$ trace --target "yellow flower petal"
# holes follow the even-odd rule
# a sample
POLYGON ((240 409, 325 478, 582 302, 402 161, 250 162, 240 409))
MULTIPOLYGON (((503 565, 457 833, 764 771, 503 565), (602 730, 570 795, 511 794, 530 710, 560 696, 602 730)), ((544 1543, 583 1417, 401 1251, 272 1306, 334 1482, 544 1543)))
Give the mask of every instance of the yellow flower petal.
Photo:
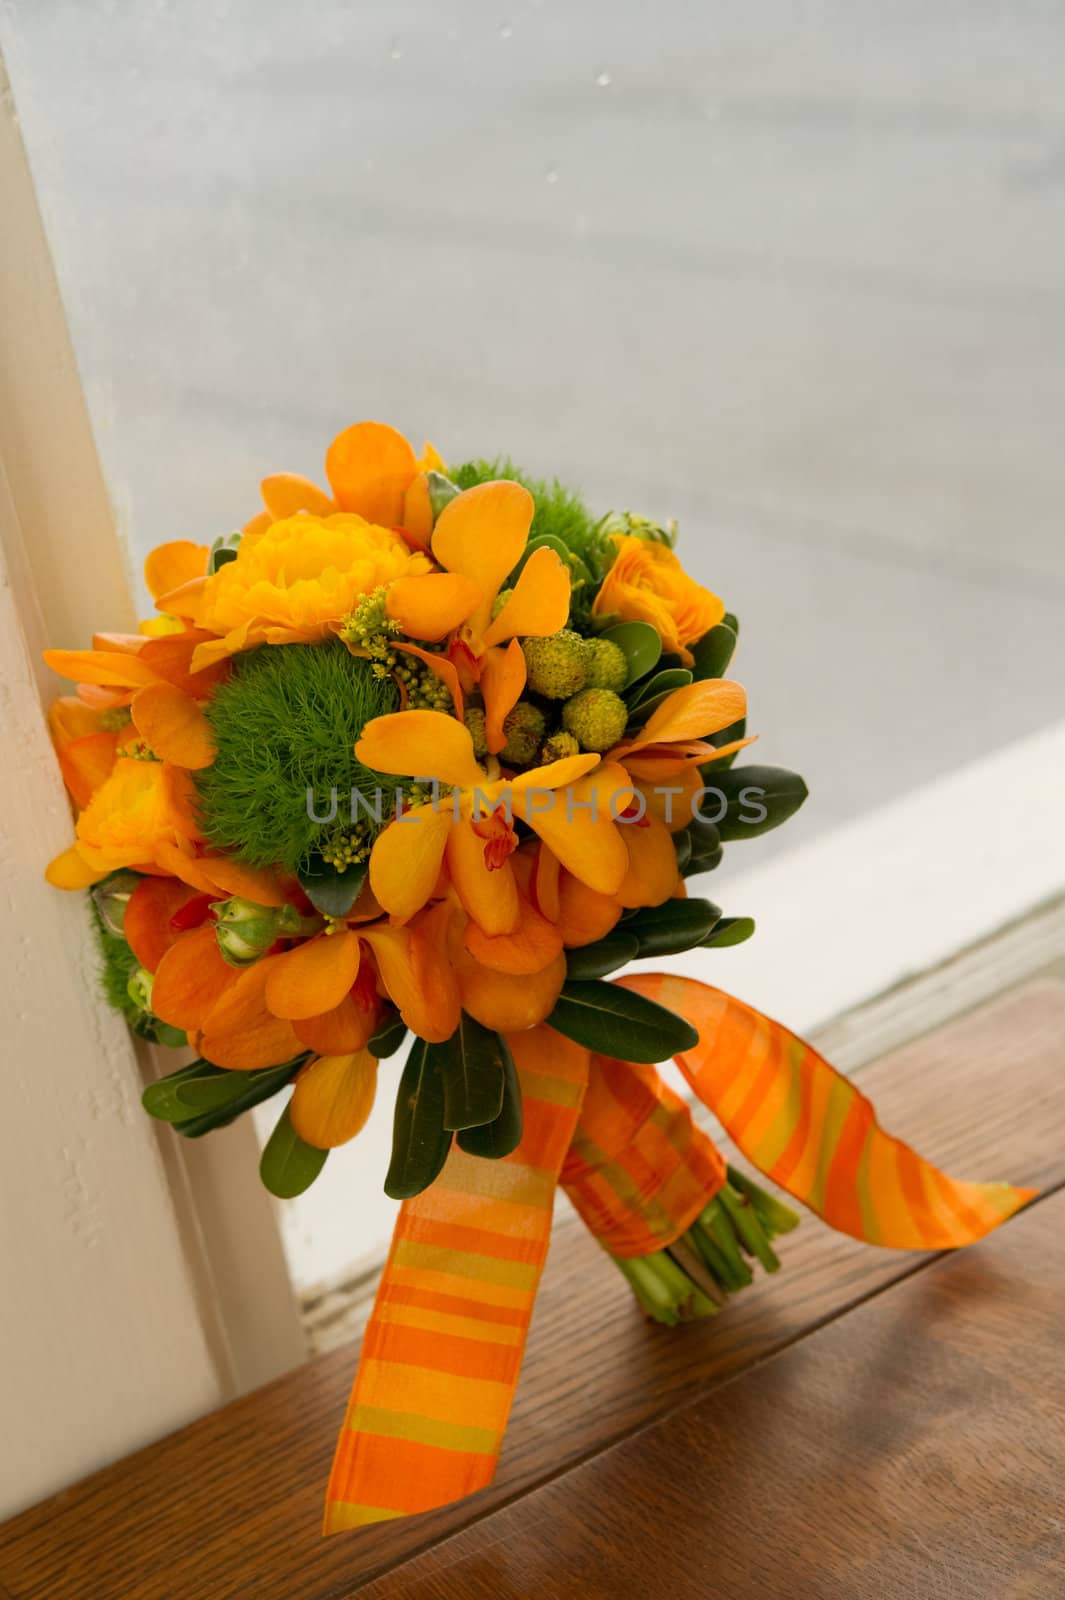
POLYGON ((617 891, 628 870, 628 855, 611 814, 611 795, 629 788, 621 768, 606 767, 567 786, 564 792, 546 792, 546 784, 514 792, 514 809, 551 850, 563 866, 591 888, 609 896, 617 891), (618 773, 624 781, 618 784, 618 773))
POLYGON ((405 922, 425 905, 432 895, 439 877, 448 835, 454 820, 448 802, 442 799, 437 807, 430 804, 414 808, 386 827, 374 842, 370 860, 370 881, 372 892, 383 910, 405 922))
POLYGON ((185 540, 167 542, 153 549, 146 558, 144 566, 145 583, 154 600, 179 587, 206 574, 210 547, 185 540))
POLYGON ((332 934, 321 934, 300 945, 276 956, 268 976, 265 993, 266 1005, 274 1016, 291 1020, 305 1019, 332 1010, 341 1003, 355 982, 360 964, 360 948, 357 934, 347 930, 332 934))
POLYGON ((160 760, 172 762, 189 770, 200 770, 212 764, 215 753, 214 741, 204 712, 198 704, 181 690, 167 683, 156 683, 142 688, 134 696, 129 709, 137 731, 160 760))
POLYGON ((262 480, 261 487, 262 498, 272 521, 281 520, 303 511, 325 518, 338 510, 333 501, 316 485, 310 480, 297 474, 281 473, 268 476, 262 480))
POLYGON ((474 756, 472 737, 464 724, 441 712, 416 709, 375 718, 367 724, 355 748, 356 757, 371 769, 400 776, 423 777, 462 788, 474 788, 486 779, 474 756))
POLYGON ((54 887, 66 890, 82 890, 106 877, 109 869, 96 870, 87 863, 77 846, 72 845, 51 861, 45 870, 46 881, 54 887))
POLYGON ((677 690, 655 710, 631 748, 643 748, 649 744, 674 743, 689 739, 700 740, 731 725, 745 716, 747 707, 746 692, 740 684, 724 679, 711 679, 696 682, 677 690))
POLYGON ((618 829, 629 857, 629 867, 617 892, 618 902, 627 908, 658 906, 672 896, 679 876, 675 849, 671 835, 665 825, 655 819, 647 818, 644 825, 635 823, 621 824, 618 829))
POLYGON ((473 612, 481 599, 481 592, 477 585, 460 573, 435 573, 397 578, 389 587, 386 600, 387 615, 410 637, 435 642, 443 639, 473 612))
POLYGON ((326 456, 326 473, 337 502, 343 510, 357 513, 374 523, 393 528, 401 523, 406 489, 419 470, 413 450, 405 438, 390 426, 374 422, 363 422, 347 428, 331 444, 326 456))
POLYGON ((448 571, 466 576, 480 588, 483 599, 473 622, 479 631, 489 627, 491 604, 503 582, 524 552, 534 511, 533 498, 523 486, 506 480, 484 483, 461 493, 447 504, 438 518, 432 541, 433 555, 448 571))
POLYGON ((486 717, 486 739, 489 751, 497 755, 508 741, 503 725, 506 717, 516 704, 526 684, 527 671, 524 655, 517 640, 513 638, 506 650, 491 649, 482 660, 480 682, 486 717))
POLYGON ((466 911, 489 938, 514 932, 519 920, 520 902, 513 870, 507 861, 495 869, 489 867, 486 857, 486 841, 470 822, 462 822, 448 829, 446 856, 451 879, 466 911))
POLYGON ((308 1143, 320 1149, 331 1149, 346 1143, 360 1132, 373 1108, 377 1081, 377 1060, 365 1051, 344 1055, 322 1056, 309 1062, 298 1074, 289 1107, 290 1120, 297 1134, 308 1143))
POLYGON ((510 597, 484 634, 485 644, 492 645, 516 636, 549 636, 564 628, 569 616, 571 593, 570 575, 554 550, 545 545, 533 552, 523 569, 510 597))

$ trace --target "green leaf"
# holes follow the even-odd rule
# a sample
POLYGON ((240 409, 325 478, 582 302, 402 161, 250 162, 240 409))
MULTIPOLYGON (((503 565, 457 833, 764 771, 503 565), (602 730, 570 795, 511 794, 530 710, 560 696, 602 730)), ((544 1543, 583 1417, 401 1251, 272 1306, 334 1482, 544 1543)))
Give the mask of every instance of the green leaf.
POLYGON ((721 918, 721 909, 706 899, 671 899, 656 907, 643 909, 627 926, 627 931, 638 938, 640 958, 678 953, 702 944, 721 918))
POLYGON ((188 1104, 181 1096, 182 1086, 205 1080, 223 1080, 233 1075, 200 1059, 146 1086, 141 1095, 142 1106, 153 1118, 170 1123, 180 1122, 197 1114, 197 1108, 188 1104))
POLYGON ((532 555, 539 548, 550 548, 557 554, 571 574, 571 580, 575 583, 587 583, 591 581, 591 573, 581 558, 566 546, 561 539, 553 535, 540 535, 529 540, 522 559, 515 569, 513 576, 515 582, 532 555))
POLYGON ((349 914, 364 884, 368 869, 368 862, 357 863, 341 871, 324 861, 321 856, 315 854, 305 869, 299 872, 298 881, 317 911, 326 916, 343 917, 349 914))
POLYGON ((491 1160, 501 1159, 512 1153, 520 1144, 523 1131, 522 1095, 519 1077, 509 1049, 504 1040, 500 1039, 503 1059, 503 1093, 501 1109, 494 1121, 480 1126, 461 1129, 456 1136, 458 1145, 465 1153, 491 1160))
POLYGON ((457 1030, 441 1052, 444 1093, 444 1127, 453 1130, 481 1127, 495 1121, 502 1108, 504 1092, 504 1043, 498 1033, 483 1026, 464 1012, 457 1030))
POLYGON ((237 1115, 272 1096, 287 1084, 307 1058, 307 1051, 287 1062, 249 1072, 224 1069, 200 1059, 146 1086, 142 1094, 143 1108, 155 1118, 172 1124, 185 1136, 195 1136, 233 1120, 237 1115))
POLYGON ((724 621, 702 637, 691 649, 694 659, 693 675, 696 681, 723 677, 737 645, 737 631, 724 621))
POLYGON ((693 674, 688 669, 680 666, 657 672, 650 678, 636 686, 629 698, 630 717, 641 722, 666 698, 677 690, 689 685, 693 680, 693 674))
POLYGON ((678 871, 683 874, 688 867, 691 859, 693 843, 690 828, 685 828, 672 835, 677 862, 678 871))
POLYGON ((398 1012, 393 1012, 387 1020, 381 1024, 369 1040, 367 1048, 377 1059, 386 1059, 398 1051, 407 1035, 408 1029, 398 1012))
POLYGON ((629 669, 626 687, 653 670, 660 658, 662 651, 662 642, 658 633, 650 624, 635 621, 619 623, 605 630, 600 636, 617 644, 625 654, 629 669))
POLYGON ((198 1138, 230 1124, 247 1111, 273 1097, 290 1082, 308 1058, 306 1052, 288 1063, 252 1072, 226 1070, 227 1079, 239 1081, 231 1086, 225 1098, 218 1092, 208 1092, 204 1085, 200 1097, 203 1108, 194 1117, 175 1123, 175 1131, 187 1138, 198 1138))
POLYGON ((642 996, 613 984, 601 982, 566 982, 554 1011, 547 1019, 549 1025, 566 1036, 600 1053, 636 1062, 657 1063, 698 1044, 698 1033, 681 1017, 642 996))
POLYGON ((740 631, 740 624, 736 615, 730 612, 726 612, 722 620, 722 624, 729 627, 738 638, 740 631))
POLYGON ((741 944, 751 937, 755 931, 755 920, 749 917, 732 917, 721 919, 708 937, 702 941, 702 948, 723 948, 741 944))
POLYGON ((685 829, 690 841, 690 854, 687 862, 681 869, 685 877, 713 870, 719 865, 723 855, 721 838, 715 825, 697 818, 685 829))
POLYGON ((588 981, 604 977, 636 958, 639 952, 639 945, 635 936, 626 931, 618 929, 596 942, 566 951, 567 974, 570 981, 588 981))
POLYGON ((287 1105, 263 1151, 260 1166, 261 1180, 270 1193, 281 1199, 291 1199, 307 1190, 322 1170, 329 1152, 310 1145, 297 1134, 291 1123, 287 1105))
POLYGON ((452 1141, 452 1132, 444 1127, 444 1093, 441 1056, 448 1048, 416 1038, 405 1063, 395 1104, 392 1158, 384 1185, 385 1193, 395 1199, 411 1198, 429 1186, 443 1167, 452 1141))
POLYGON ((746 765, 721 771, 716 763, 709 763, 702 771, 703 782, 712 793, 702 796, 700 810, 711 817, 722 841, 732 841, 759 836, 784 823, 797 812, 807 797, 808 790, 801 776, 786 769, 768 766, 746 765))

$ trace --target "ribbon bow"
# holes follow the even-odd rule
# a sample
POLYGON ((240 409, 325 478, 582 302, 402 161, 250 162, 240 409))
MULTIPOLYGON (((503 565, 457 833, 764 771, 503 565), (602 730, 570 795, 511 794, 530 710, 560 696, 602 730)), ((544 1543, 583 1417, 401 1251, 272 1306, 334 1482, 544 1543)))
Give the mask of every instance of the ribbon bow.
MULTIPOLYGON (((549 1244, 554 1198, 560 1181, 593 1234, 616 1257, 636 1257, 663 1249, 680 1238, 725 1181, 725 1161, 654 1068, 601 1057, 543 1026, 509 1038, 523 1093, 524 1134, 512 1156, 494 1163, 453 1150, 433 1186, 401 1207, 337 1449, 327 1496, 326 1533, 433 1509, 469 1495, 492 1481, 516 1386, 528 1328, 549 1244)), ((699 1046, 676 1059, 690 1086, 753 1165, 833 1227, 865 1242, 905 1249, 949 1249, 980 1239, 1034 1196, 1034 1190, 954 1180, 880 1128, 869 1100, 810 1046, 753 1008, 694 979, 639 973, 617 981, 683 1016, 699 1033, 699 1046)))

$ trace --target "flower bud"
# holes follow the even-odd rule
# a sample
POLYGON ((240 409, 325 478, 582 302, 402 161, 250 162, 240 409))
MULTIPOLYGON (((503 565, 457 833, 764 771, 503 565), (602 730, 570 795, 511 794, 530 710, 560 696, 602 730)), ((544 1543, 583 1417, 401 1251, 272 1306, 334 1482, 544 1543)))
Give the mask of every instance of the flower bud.
POLYGON ((427 475, 429 501, 434 523, 446 505, 460 493, 459 488, 441 472, 432 469, 427 475))
POLYGON ((530 637, 523 639, 521 647, 525 656, 528 688, 550 699, 566 699, 584 687, 587 680, 587 642, 578 634, 566 628, 548 637, 530 637))
POLYGON ((141 879, 135 872, 121 870, 111 874, 91 889, 91 897, 97 913, 106 932, 117 937, 124 937, 124 921, 125 911, 131 896, 141 879))
POLYGON ((535 759, 545 732, 546 722, 543 712, 529 702, 519 701, 505 717, 502 728, 507 741, 498 754, 501 761, 513 766, 529 765, 535 759))
POLYGON ((130 999, 139 1010, 145 1013, 151 1013, 151 1007, 154 979, 152 974, 144 967, 138 966, 128 980, 127 991, 130 999))
POLYGON ((629 665, 624 652, 614 641, 605 639, 587 641, 588 663, 587 687, 606 689, 619 693, 625 688, 628 679, 629 665))
POLYGON ((293 906, 265 907, 237 895, 215 906, 215 929, 219 951, 228 964, 237 967, 250 966, 262 957, 280 938, 304 936, 320 931, 323 922, 320 917, 303 917, 293 906))
POLYGON ((577 739, 584 750, 602 753, 608 750, 623 737, 628 718, 628 709, 622 699, 610 690, 591 688, 582 691, 566 702, 562 712, 563 728, 577 739))

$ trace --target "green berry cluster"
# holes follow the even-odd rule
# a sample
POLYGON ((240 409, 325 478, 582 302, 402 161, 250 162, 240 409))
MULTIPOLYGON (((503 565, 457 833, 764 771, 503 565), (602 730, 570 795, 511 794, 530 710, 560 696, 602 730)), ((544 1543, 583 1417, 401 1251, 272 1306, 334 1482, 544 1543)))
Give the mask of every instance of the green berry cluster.
POLYGON ((320 854, 325 862, 340 872, 368 860, 377 831, 368 818, 359 821, 352 827, 332 833, 320 848, 320 854))
POLYGON ((344 642, 364 652, 374 662, 374 676, 381 678, 391 675, 396 668, 397 654, 392 645, 400 632, 399 625, 387 616, 386 606, 387 592, 383 585, 362 597, 355 609, 345 620, 340 630, 340 635, 344 642))
POLYGON ((628 718, 628 709, 624 701, 613 691, 603 688, 586 688, 568 700, 562 708, 563 728, 576 739, 584 750, 603 753, 619 742, 623 736, 628 718))

